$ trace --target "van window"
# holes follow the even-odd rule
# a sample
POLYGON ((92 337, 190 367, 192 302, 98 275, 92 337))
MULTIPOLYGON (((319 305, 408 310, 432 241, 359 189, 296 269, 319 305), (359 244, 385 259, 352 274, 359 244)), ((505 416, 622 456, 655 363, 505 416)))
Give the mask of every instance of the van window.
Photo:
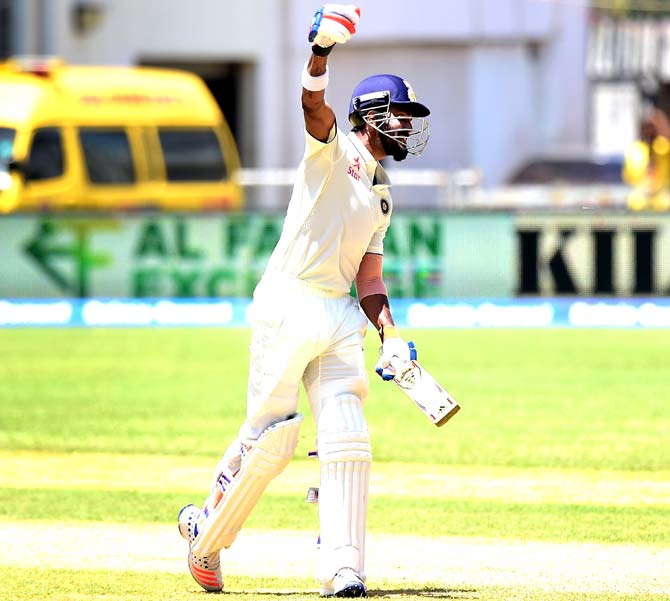
POLYGON ((118 184, 133 184, 136 179, 135 170, 127 134, 123 129, 111 129, 81 128, 79 134, 90 183, 111 185, 118 184))
POLYGON ((57 128, 43 128, 35 130, 32 141, 26 168, 26 181, 36 181, 54 178, 62 176, 64 171, 63 149, 61 131, 57 128))
POLYGON ((221 147, 216 132, 212 129, 159 129, 159 136, 166 167, 166 174, 168 181, 192 182, 197 181, 220 181, 226 178, 227 174, 221 147))
POLYGON ((0 127, 0 162, 5 162, 12 158, 13 154, 13 142, 15 135, 15 130, 13 129, 0 127))

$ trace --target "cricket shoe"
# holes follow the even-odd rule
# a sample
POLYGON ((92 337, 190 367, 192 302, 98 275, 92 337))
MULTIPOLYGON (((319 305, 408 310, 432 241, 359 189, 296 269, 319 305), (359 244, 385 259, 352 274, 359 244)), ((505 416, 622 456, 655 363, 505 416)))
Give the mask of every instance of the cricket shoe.
POLYGON ((366 587, 359 575, 352 568, 345 568, 338 571, 332 581, 331 581, 321 589, 321 596, 347 598, 366 597, 366 587))
POLYGON ((220 566, 220 554, 218 551, 205 557, 201 557, 196 555, 191 552, 191 546, 197 535, 197 521, 202 510, 191 504, 182 508, 178 517, 179 531, 183 538, 187 540, 189 544, 188 566, 191 574, 195 581, 204 589, 209 592, 220 592, 223 588, 223 581, 220 566))

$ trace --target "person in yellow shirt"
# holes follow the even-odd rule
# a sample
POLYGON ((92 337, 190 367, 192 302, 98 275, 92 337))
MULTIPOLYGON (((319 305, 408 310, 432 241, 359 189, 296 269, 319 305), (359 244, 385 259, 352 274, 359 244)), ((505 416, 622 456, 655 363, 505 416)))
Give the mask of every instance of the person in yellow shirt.
POLYGON ((670 122, 665 114, 660 109, 653 109, 642 121, 640 129, 640 138, 634 142, 625 154, 622 177, 624 181, 634 187, 628 197, 628 207, 633 211, 648 210, 662 211, 670 209, 670 122))

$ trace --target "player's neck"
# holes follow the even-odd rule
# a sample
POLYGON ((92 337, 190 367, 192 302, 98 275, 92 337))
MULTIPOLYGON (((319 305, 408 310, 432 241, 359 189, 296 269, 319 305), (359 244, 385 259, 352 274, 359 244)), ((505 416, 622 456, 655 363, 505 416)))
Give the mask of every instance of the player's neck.
POLYGON ((378 135, 371 136, 368 132, 368 128, 357 131, 356 134, 375 160, 379 162, 387 156, 383 148, 378 135))

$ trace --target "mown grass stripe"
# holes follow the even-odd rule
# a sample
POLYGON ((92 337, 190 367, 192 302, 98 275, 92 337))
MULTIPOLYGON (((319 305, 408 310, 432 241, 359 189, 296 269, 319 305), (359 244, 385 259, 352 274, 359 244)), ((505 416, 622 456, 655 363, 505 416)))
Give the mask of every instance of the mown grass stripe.
MULTIPOLYGON (((513 502, 621 505, 670 505, 670 471, 601 471, 589 469, 551 469, 486 466, 462 466, 373 462, 371 481, 372 495, 414 496, 438 496, 447 499, 474 499, 513 502)), ((198 456, 180 457, 140 454, 134 455, 99 453, 61 453, 0 451, 0 487, 17 488, 57 488, 184 492, 200 495, 209 489, 215 458, 198 456)), ((318 463, 313 460, 302 460, 296 458, 281 475, 270 484, 269 491, 278 494, 301 495, 307 487, 318 483, 318 463)))
MULTIPOLYGON (((427 368, 462 402, 462 412, 444 428, 433 428, 413 405, 394 387, 372 376, 366 410, 375 460, 422 464, 491 465, 523 467, 670 470, 668 397, 667 332, 660 330, 531 330, 525 328, 492 330, 406 330, 405 335, 414 339, 427 368)), ((9 449, 145 453, 178 456, 214 453, 232 440, 244 418, 249 331, 214 328, 178 329, 48 329, 0 330, 0 381, 3 385, 0 406, 0 447, 9 449)), ((297 457, 301 457, 315 444, 314 420, 307 418, 302 428, 297 457)), ((371 375, 378 352, 378 337, 371 335, 366 340, 366 362, 371 375)), ((299 408, 310 413, 303 395, 299 408)))
MULTIPOLYGON (((473 500, 446 500, 432 497, 401 498, 386 496, 371 497, 368 522, 369 530, 392 534, 411 534, 421 536, 476 536, 525 540, 535 540, 666 544, 670 537, 669 506, 597 506, 539 503, 509 503, 473 500)), ((47 489, 13 489, 1 488, 0 493, 0 518, 19 520, 35 519, 67 521, 74 520, 126 523, 173 523, 180 507, 189 502, 203 501, 185 493, 155 493, 135 491, 110 491, 47 489)), ((316 508, 304 502, 303 497, 269 494, 262 498, 247 522, 248 528, 263 529, 318 530, 318 520, 316 508)))

